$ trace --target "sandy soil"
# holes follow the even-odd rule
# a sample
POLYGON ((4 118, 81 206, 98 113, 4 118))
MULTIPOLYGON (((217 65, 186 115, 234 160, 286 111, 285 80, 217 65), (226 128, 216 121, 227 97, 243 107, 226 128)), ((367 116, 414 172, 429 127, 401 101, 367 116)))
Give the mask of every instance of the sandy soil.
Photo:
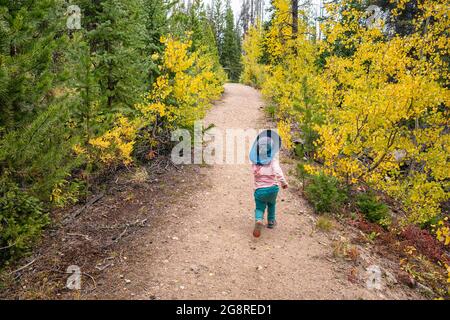
MULTIPOLYGON (((315 221, 317 217, 300 194, 293 177, 288 177, 292 187, 280 192, 278 204, 278 226, 275 230, 264 229, 261 237, 256 239, 252 237, 253 219, 253 179, 249 165, 190 166, 175 179, 176 183, 169 186, 165 192, 174 194, 173 200, 163 206, 164 215, 150 216, 151 228, 146 229, 130 239, 121 247, 120 260, 97 276, 97 289, 81 297, 92 299, 104 298, 121 299, 408 299, 421 298, 416 292, 400 284, 385 285, 379 290, 369 290, 366 286, 366 268, 371 264, 384 264, 375 257, 362 253, 356 265, 333 255, 333 243, 347 236, 349 231, 337 225, 333 231, 326 233, 315 230, 315 221)), ((227 84, 224 96, 207 115, 205 122, 214 124, 218 128, 260 128, 268 126, 263 111, 263 102, 259 92, 252 88, 236 84, 227 84)), ((141 211, 145 212, 145 197, 152 198, 152 193, 141 192, 143 206, 141 211)), ((281 159, 286 176, 290 168, 289 161, 281 159)))

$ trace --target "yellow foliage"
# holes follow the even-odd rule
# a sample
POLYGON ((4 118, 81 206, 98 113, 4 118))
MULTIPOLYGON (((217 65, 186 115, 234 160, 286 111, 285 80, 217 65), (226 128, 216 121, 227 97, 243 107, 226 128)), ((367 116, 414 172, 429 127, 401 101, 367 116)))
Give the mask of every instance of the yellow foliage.
POLYGON ((82 146, 80 145, 82 144, 75 144, 72 148, 72 149, 76 155, 79 155, 86 154, 86 149, 82 146))
POLYGON ((314 63, 316 52, 316 46, 304 35, 308 33, 309 28, 303 21, 299 21, 297 37, 293 37, 290 4, 289 0, 275 0, 273 3, 275 11, 271 26, 267 32, 263 34, 259 24, 250 28, 244 39, 244 54, 243 58, 244 68, 242 79, 244 83, 253 85, 262 89, 262 93, 266 100, 276 107, 275 117, 278 121, 278 128, 283 139, 284 146, 288 149, 293 149, 292 138, 291 123, 304 123, 310 120, 305 114, 305 110, 314 108, 313 103, 317 79, 314 63), (259 61, 263 53, 263 44, 270 64, 266 66, 261 65, 259 61))
POLYGON ((135 142, 136 135, 138 128, 138 121, 131 121, 124 116, 120 114, 117 117, 115 124, 111 130, 109 130, 101 136, 89 140, 90 145, 98 152, 98 157, 104 164, 111 165, 121 163, 128 165, 132 162, 132 158, 131 154, 133 150, 133 146, 135 142))
POLYGON ((257 88, 261 87, 265 80, 265 73, 264 66, 259 63, 263 53, 262 47, 263 37, 260 21, 256 25, 252 25, 248 30, 244 37, 243 43, 242 45, 244 53, 242 61, 244 66, 243 71, 241 77, 241 81, 245 84, 253 86, 257 88))
POLYGON ((446 265, 445 265, 447 272, 448 276, 446 277, 448 277, 447 282, 448 283, 450 284, 450 266, 446 265))
POLYGON ((58 207, 62 208, 69 204, 74 204, 78 201, 80 194, 79 189, 80 185, 76 183, 70 183, 64 179, 54 184, 50 196, 50 200, 52 204, 58 207))
POLYGON ((288 149, 291 149, 292 147, 292 139, 291 132, 290 123, 289 123, 285 121, 279 121, 277 127, 278 125, 278 132, 283 142, 283 146, 288 149))
POLYGON ((274 8, 274 15, 272 21, 272 25, 269 31, 267 32, 265 40, 272 62, 274 62, 286 53, 286 49, 291 41, 292 37, 292 12, 290 8, 290 0, 274 0, 272 4, 274 8))
MULTIPOLYGON (((411 24, 407 35, 384 35, 382 20, 368 28, 364 22, 368 14, 360 8, 367 2, 360 0, 329 1, 326 5, 327 18, 322 24, 324 39, 316 43, 307 36, 312 30, 299 18, 298 35, 292 35, 290 0, 273 0, 274 13, 269 30, 263 34, 256 28, 250 29, 244 40, 244 69, 243 82, 255 85, 255 79, 264 78, 261 86, 264 97, 274 106, 279 132, 287 148, 292 148, 292 139, 301 138, 305 147, 314 140, 313 152, 308 154, 324 164, 319 170, 350 184, 363 183, 388 195, 402 204, 409 222, 420 224, 425 223, 442 214, 441 204, 450 199, 450 131, 450 71, 448 59, 450 55, 450 41, 447 34, 450 27, 448 0, 418 0, 414 19, 407 21, 411 24), (269 63, 265 67, 259 64, 263 55, 269 63)), ((391 14, 404 20, 407 0, 391 0, 391 14)), ((435 229, 437 239, 446 245, 450 244, 449 226, 441 221, 435 229)), ((316 173, 318 168, 306 163, 305 168, 308 173, 316 173)))
MULTIPOLYGON (((354 50, 354 54, 349 56, 331 55, 326 62, 326 67, 321 77, 318 96, 327 110, 326 122, 315 127, 320 136, 318 142, 319 156, 337 177, 349 177, 352 183, 364 181, 402 201, 411 221, 418 223, 426 222, 440 213, 440 203, 449 199, 450 164, 447 160, 449 152, 449 134, 443 130, 448 126, 450 93, 445 85, 448 81, 448 70, 444 69, 443 53, 448 55, 449 43, 444 31, 449 25, 448 16, 439 11, 440 1, 419 1, 425 13, 414 22, 418 29, 432 11, 435 23, 428 25, 425 37, 421 31, 404 37, 396 36, 388 41, 379 41, 380 29, 367 29, 358 22, 364 13, 345 5, 348 1, 332 4, 328 9, 332 16, 342 15, 353 18, 350 23, 344 24, 338 20, 328 19, 326 39, 321 49, 331 51, 337 39, 354 50), (402 165, 409 165, 409 173, 405 178, 402 173, 402 165), (348 38, 348 32, 355 34, 348 38), (418 53, 419 57, 410 52, 418 53)), ((397 12, 402 10, 400 5, 397 12)))
POLYGON ((444 243, 445 246, 450 245, 450 228, 446 225, 445 224, 446 221, 448 221, 448 217, 443 218, 445 219, 439 221, 438 224, 436 232, 436 236, 438 240, 439 241, 444 243))
POLYGON ((195 58, 194 56, 189 54, 188 51, 192 44, 192 41, 176 41, 170 36, 166 37, 162 36, 161 39, 161 43, 165 44, 166 48, 164 54, 164 67, 168 70, 175 73, 180 73, 185 71, 191 67, 194 64, 195 58))
POLYGON ((189 126, 196 120, 201 119, 209 106, 211 101, 218 98, 223 91, 223 84, 225 80, 225 74, 222 69, 216 70, 213 58, 204 47, 195 52, 190 52, 192 44, 191 40, 183 41, 170 36, 161 38, 166 47, 164 52, 161 70, 162 74, 157 79, 152 89, 144 98, 144 102, 135 106, 141 112, 145 123, 149 125, 163 121, 166 127, 189 126))
MULTIPOLYGON (((330 17, 322 24, 326 39, 320 42, 319 48, 306 36, 310 31, 305 23, 300 20, 298 36, 293 38, 290 0, 274 0, 274 17, 270 28, 263 36, 258 28, 251 28, 245 38, 244 72, 243 81, 251 84, 255 71, 266 76, 261 88, 264 97, 276 106, 276 117, 279 122, 279 129, 288 142, 286 146, 291 147, 292 136, 297 135, 308 143, 306 133, 312 129, 317 135, 315 156, 325 164, 324 171, 352 184, 364 182, 400 201, 408 213, 409 222, 424 223, 441 213, 440 204, 449 199, 450 177, 450 136, 448 130, 450 114, 450 77, 447 58, 450 53, 448 3, 444 0, 419 0, 418 5, 421 11, 411 22, 416 31, 404 36, 396 35, 386 39, 381 28, 369 27, 362 23, 368 14, 354 5, 354 0, 346 0, 328 3, 326 10, 330 17), (262 54, 261 37, 264 42, 270 64, 265 67, 257 64, 262 54), (326 57, 324 69, 318 73, 314 63, 319 55, 326 57), (297 124, 299 129, 289 130, 290 124, 297 124)), ((396 8, 390 12, 395 16, 403 14, 406 1, 393 1, 396 8)))
MULTIPOLYGON (((143 101, 135 105, 135 109, 140 113, 136 118, 128 118, 123 115, 118 116, 113 128, 100 136, 90 139, 89 143, 94 149, 99 160, 106 165, 114 165, 121 164, 128 165, 132 163, 132 154, 138 130, 142 129, 147 130, 146 138, 150 140, 148 144, 152 147, 158 146, 158 137, 162 132, 179 127, 192 126, 195 120, 201 119, 204 115, 212 100, 219 98, 223 90, 223 85, 226 76, 222 69, 218 69, 213 58, 204 47, 194 52, 191 51, 192 42, 189 40, 183 41, 170 36, 161 37, 161 42, 166 46, 162 55, 160 68, 161 74, 154 83, 150 91, 143 96, 143 101)), ((74 152, 79 153, 86 151, 75 145, 74 152)), ((155 53, 151 59, 156 60, 161 57, 155 53)))

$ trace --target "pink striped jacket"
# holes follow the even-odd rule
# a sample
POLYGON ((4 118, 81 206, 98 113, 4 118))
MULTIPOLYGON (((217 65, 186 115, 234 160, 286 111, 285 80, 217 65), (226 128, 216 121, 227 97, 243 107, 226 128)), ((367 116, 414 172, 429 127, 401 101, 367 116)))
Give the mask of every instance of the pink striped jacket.
POLYGON ((278 159, 273 159, 269 164, 265 165, 259 165, 253 164, 252 168, 254 176, 254 186, 255 190, 261 188, 270 187, 276 185, 283 186, 287 186, 287 182, 285 178, 278 159))

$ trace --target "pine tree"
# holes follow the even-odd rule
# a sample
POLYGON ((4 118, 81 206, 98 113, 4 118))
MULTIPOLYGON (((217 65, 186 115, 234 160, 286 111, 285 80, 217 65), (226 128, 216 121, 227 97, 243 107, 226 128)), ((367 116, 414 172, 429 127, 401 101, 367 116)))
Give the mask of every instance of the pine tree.
POLYGON ((93 71, 102 93, 100 103, 105 112, 111 112, 115 110, 123 110, 131 107, 146 88, 146 82, 150 62, 145 50, 148 45, 148 36, 146 26, 146 12, 144 8, 144 2, 140 0, 106 0, 96 1, 84 0, 79 4, 83 12, 83 26, 86 30, 86 35, 93 58, 93 63, 95 67, 93 71))
POLYGON ((239 81, 241 70, 242 72, 240 44, 239 46, 237 27, 235 27, 233 10, 232 9, 229 1, 228 0, 226 10, 226 22, 223 39, 223 46, 220 58, 221 63, 227 73, 230 80, 234 82, 239 81))
POLYGON ((26 0, 19 1, 4 1, 0 3, 0 128, 3 127, 7 130, 19 127, 21 123, 31 120, 39 111, 43 111, 54 96, 52 90, 55 85, 55 63, 57 58, 54 54, 58 41, 55 33, 62 22, 60 16, 61 0, 44 0, 40 1, 26 0))
POLYGON ((176 35, 181 38, 185 37, 187 32, 191 33, 190 37, 192 41, 192 50, 195 51, 201 48, 202 51, 206 51, 213 56, 213 60, 217 62, 217 67, 219 67, 219 48, 216 43, 216 38, 214 26, 208 18, 208 14, 204 7, 202 0, 193 0, 187 9, 184 5, 179 6, 174 12, 169 22, 171 34, 176 35))
POLYGON ((213 0, 210 15, 210 20, 212 24, 215 38, 216 45, 218 49, 219 57, 222 53, 223 41, 223 36, 225 28, 225 9, 223 6, 223 0, 213 0))
MULTIPOLYGON (((160 41, 161 36, 167 31, 167 16, 170 5, 166 4, 166 0, 144 0, 145 19, 144 22, 146 29, 146 48, 145 52, 149 57, 156 53, 161 54, 163 47, 160 41)), ((149 84, 152 84, 154 80, 159 74, 159 70, 157 64, 152 60, 150 60, 148 75, 149 84)))

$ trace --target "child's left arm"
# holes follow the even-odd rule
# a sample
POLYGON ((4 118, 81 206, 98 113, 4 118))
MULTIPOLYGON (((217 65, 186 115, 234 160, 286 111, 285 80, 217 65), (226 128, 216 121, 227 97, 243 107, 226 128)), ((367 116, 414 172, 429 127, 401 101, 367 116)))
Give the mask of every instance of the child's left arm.
POLYGON ((276 158, 276 160, 273 160, 273 167, 275 175, 280 183, 281 183, 282 188, 285 189, 288 187, 288 184, 286 180, 282 170, 280 166, 279 162, 276 158))

